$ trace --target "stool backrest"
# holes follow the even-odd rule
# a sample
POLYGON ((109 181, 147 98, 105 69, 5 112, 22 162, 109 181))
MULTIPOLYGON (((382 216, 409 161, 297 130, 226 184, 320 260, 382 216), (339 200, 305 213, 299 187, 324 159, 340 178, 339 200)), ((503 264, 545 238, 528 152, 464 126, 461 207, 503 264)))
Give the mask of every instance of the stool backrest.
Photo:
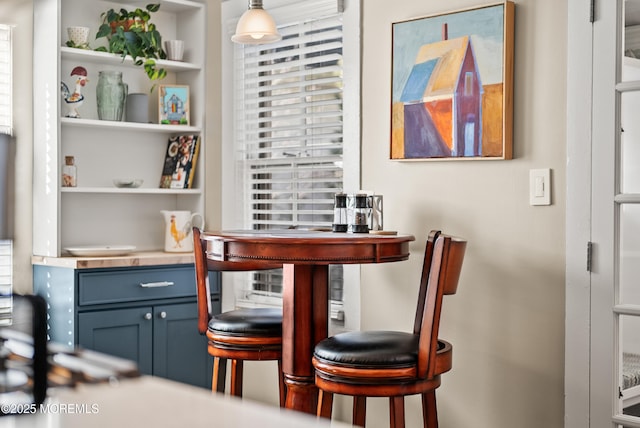
POLYGON ((209 281, 209 272, 236 271, 245 271, 264 270, 282 268, 281 264, 271 264, 259 263, 251 261, 236 261, 232 262, 226 261, 213 260, 207 257, 207 249, 212 240, 207 238, 209 234, 205 231, 201 231, 198 227, 193 227, 194 250, 196 281, 196 290, 198 314, 198 331, 202 334, 206 333, 212 314, 211 295, 209 281))
POLYGON ((443 294, 454 294, 457 290, 457 286, 460 275, 467 241, 443 234, 439 231, 431 231, 427 240, 414 327, 414 334, 419 334, 418 376, 422 378, 430 378, 434 376, 436 365, 436 354, 438 350, 438 336, 442 305, 443 294))
POLYGON ((206 248, 207 242, 201 238, 199 228, 195 227, 193 229, 195 266, 196 278, 196 288, 198 315, 198 331, 203 335, 207 330, 209 321, 211 318, 211 306, 209 278, 207 265, 206 248))

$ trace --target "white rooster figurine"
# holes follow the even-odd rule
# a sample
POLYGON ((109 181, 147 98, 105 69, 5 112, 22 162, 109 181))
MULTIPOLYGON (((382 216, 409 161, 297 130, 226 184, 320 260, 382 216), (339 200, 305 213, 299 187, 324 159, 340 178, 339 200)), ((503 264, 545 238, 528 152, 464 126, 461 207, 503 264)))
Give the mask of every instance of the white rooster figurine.
POLYGON ((73 93, 70 92, 68 86, 63 82, 61 82, 61 90, 63 98, 69 109, 65 117, 74 118, 80 118, 80 115, 77 109, 81 106, 84 100, 84 97, 81 92, 82 87, 84 87, 88 81, 87 75, 87 71, 84 67, 78 66, 71 71, 71 77, 76 77, 75 84, 75 89, 73 93))

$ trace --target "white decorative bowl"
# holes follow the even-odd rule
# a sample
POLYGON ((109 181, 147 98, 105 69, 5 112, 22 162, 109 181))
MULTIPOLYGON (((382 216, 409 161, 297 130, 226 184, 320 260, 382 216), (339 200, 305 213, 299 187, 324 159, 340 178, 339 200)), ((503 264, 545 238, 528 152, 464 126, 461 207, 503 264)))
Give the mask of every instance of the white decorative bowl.
POLYGON ((143 183, 143 179, 114 179, 113 182, 114 185, 119 188, 136 188, 140 187, 143 183))

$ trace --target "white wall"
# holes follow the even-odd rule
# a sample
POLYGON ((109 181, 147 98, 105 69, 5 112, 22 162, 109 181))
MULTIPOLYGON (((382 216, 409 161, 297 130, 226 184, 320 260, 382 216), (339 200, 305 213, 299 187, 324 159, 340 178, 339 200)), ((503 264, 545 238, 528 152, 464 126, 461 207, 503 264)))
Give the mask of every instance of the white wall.
MULTIPOLYGON (((362 186, 385 195, 385 228, 412 233, 420 238, 411 246, 412 256, 406 263, 362 267, 362 328, 411 328, 420 268, 420 260, 428 231, 436 227, 469 240, 458 294, 445 298, 441 334, 455 346, 453 371, 444 375, 438 398, 441 427, 518 428, 559 427, 563 426, 565 180, 566 6, 556 0, 516 0, 514 132, 514 161, 426 162, 402 163, 388 160, 391 56, 391 22, 483 4, 474 0, 423 1, 419 0, 396 0, 392 9, 385 0, 363 1, 362 186), (552 206, 533 207, 528 204, 529 168, 552 168, 552 206)), ((386 402, 368 406, 370 427, 383 427, 388 423, 386 402)), ((421 412, 418 400, 407 400, 407 426, 418 426, 421 412)))
POLYGON ((32 87, 32 28, 33 12, 32 1, 18 0, 2 0, 0 4, 0 22, 15 26, 13 35, 14 39, 14 124, 16 151, 15 161, 16 169, 14 196, 15 203, 14 214, 14 290, 20 292, 30 292, 32 288, 32 270, 31 265, 32 243, 32 185, 32 100, 33 96, 32 87))

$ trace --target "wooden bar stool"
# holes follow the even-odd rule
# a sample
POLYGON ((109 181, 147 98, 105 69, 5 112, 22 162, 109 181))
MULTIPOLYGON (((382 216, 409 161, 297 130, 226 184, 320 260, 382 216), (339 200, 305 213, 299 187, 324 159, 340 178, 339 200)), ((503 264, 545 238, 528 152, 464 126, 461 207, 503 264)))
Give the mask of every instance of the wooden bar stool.
POLYGON ((392 428, 404 428, 404 395, 422 394, 424 428, 438 428, 435 390, 441 385, 440 375, 452 368, 452 347, 450 343, 438 339, 438 333, 443 295, 456 293, 467 241, 441 234, 439 231, 431 231, 427 242, 413 333, 390 331, 365 331, 341 333, 321 341, 315 347, 313 362, 315 369, 315 382, 320 391, 317 415, 331 418, 333 394, 354 395, 353 425, 364 426, 366 417, 366 397, 390 397, 390 424, 392 428))
POLYGON ((280 268, 281 265, 256 265, 250 262, 242 263, 227 263, 207 259, 207 241, 200 238, 207 234, 194 226, 193 231, 197 294, 198 318, 198 330, 208 338, 208 353, 214 357, 214 365, 212 379, 212 391, 224 392, 225 386, 226 361, 231 360, 230 394, 242 397, 243 365, 244 360, 274 360, 278 361, 279 397, 280 406, 284 408, 286 392, 282 371, 282 309, 254 308, 234 310, 215 315, 211 313, 211 306, 209 280, 209 272, 232 271, 248 271, 280 268))

